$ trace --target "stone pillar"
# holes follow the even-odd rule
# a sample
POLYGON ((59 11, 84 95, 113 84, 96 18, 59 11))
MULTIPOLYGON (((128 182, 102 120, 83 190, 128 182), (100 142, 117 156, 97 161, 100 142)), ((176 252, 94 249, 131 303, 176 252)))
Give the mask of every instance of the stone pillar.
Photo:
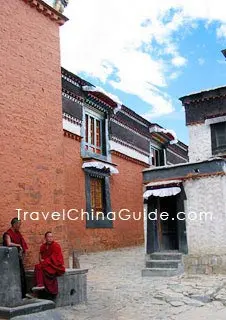
POLYGON ((14 307, 19 305, 22 301, 21 288, 20 271, 18 255, 18 252, 16 248, 0 247, 0 268, 1 272, 0 283, 0 307, 14 307))

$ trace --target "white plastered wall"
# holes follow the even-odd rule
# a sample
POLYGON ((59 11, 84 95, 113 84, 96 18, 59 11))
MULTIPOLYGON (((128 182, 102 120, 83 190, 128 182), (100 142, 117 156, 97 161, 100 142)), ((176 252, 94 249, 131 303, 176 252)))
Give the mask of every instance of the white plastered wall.
POLYGON ((184 186, 187 198, 185 202, 186 222, 187 231, 188 251, 189 254, 197 255, 218 254, 226 254, 226 176, 214 176, 193 180, 189 180, 184 183, 184 186), (198 218, 194 220, 195 214, 191 220, 189 216, 190 212, 196 212, 198 218), (207 216, 206 219, 203 215, 200 219, 200 212, 204 212, 212 214, 207 216))
POLYGON ((188 150, 189 154, 189 161, 192 162, 201 161, 209 159, 212 155, 211 142, 211 134, 210 125, 207 125, 203 123, 204 124, 190 125, 188 126, 189 134, 189 146, 188 150))

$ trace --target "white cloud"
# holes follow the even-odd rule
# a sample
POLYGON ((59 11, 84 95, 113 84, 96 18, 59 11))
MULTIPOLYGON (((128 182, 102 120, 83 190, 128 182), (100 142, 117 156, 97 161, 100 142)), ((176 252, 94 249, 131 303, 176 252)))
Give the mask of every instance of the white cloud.
POLYGON ((151 106, 146 115, 147 118, 154 115, 168 114, 174 110, 171 97, 166 94, 168 81, 177 78, 180 74, 180 70, 187 64, 187 60, 179 51, 179 41, 174 34, 180 30, 183 35, 197 27, 198 19, 203 19, 208 23, 219 21, 222 25, 218 30, 218 37, 224 33, 226 22, 226 5, 224 0, 160 0, 156 1, 144 0, 137 1, 121 0, 108 1, 104 0, 75 0, 70 1, 65 13, 70 19, 61 29, 62 66, 75 73, 84 73, 100 80, 103 84, 107 83, 120 90, 137 96, 151 106))
POLYGON ((217 60, 217 63, 220 64, 225 64, 226 62, 225 60, 217 60))
POLYGON ((186 65, 187 61, 184 57, 178 56, 174 57, 172 60, 172 64, 177 67, 180 67, 186 65))
POLYGON ((198 60, 198 64, 202 66, 204 63, 205 65, 205 59, 203 58, 199 58, 198 60))
POLYGON ((217 37, 220 38, 226 38, 226 24, 224 24, 220 26, 217 30, 217 37))
POLYGON ((172 72, 169 76, 169 77, 171 80, 175 80, 176 79, 180 76, 181 72, 175 71, 176 72, 172 72))

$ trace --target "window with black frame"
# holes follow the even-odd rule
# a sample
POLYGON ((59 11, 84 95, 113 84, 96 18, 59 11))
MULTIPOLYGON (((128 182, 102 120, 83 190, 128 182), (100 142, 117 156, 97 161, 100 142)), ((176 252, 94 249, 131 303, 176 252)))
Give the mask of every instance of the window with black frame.
POLYGON ((86 210, 88 214, 86 222, 86 228, 112 228, 113 224, 111 213, 110 187, 110 181, 109 174, 101 172, 97 170, 89 168, 85 170, 86 180, 86 210))
POLYGON ((151 164, 154 166, 161 166, 165 165, 164 160, 164 150, 162 149, 158 149, 153 147, 151 148, 152 156, 152 160, 151 164))
POLYGON ((104 190, 104 179, 93 177, 91 175, 90 180, 91 199, 91 209, 96 217, 98 214, 99 213, 103 213, 104 215, 104 195, 105 197, 104 190))
POLYGON ((226 122, 221 122, 219 123, 211 124, 211 133, 212 147, 212 151, 213 155, 217 155, 226 154, 226 122))

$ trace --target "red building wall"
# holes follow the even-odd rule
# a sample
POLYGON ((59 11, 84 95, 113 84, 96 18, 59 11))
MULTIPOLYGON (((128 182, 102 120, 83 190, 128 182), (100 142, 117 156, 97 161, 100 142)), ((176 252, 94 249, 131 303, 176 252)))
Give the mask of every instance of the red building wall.
MULTIPOLYGON (((106 229, 96 228, 98 229, 86 228, 86 220, 66 221, 68 230, 68 238, 70 251, 77 250, 81 252, 88 251, 96 251, 135 245, 143 243, 143 217, 138 221, 131 219, 124 221, 118 217, 118 212, 122 209, 128 209, 132 215, 134 211, 139 218, 139 212, 143 212, 142 193, 142 171, 145 166, 120 157, 116 155, 112 155, 112 162, 118 165, 119 174, 111 176, 110 180, 111 192, 111 197, 112 211, 116 212, 117 219, 113 224, 113 228, 106 229)), ((82 167, 83 162, 80 155, 80 142, 66 136, 64 136, 65 184, 65 204, 66 210, 77 209, 80 213, 82 209, 86 210, 85 185, 85 176, 82 167)), ((72 219, 80 215, 76 213, 72 213, 72 219)), ((121 217, 126 218, 127 211, 121 217)))
MULTIPOLYGON (((43 13, 43 6, 38 6, 40 1, 32 1, 33 7, 21 0, 2 1, 0 13, 0 38, 1 42, 0 51, 1 88, 0 125, 1 134, 0 157, 0 174, 1 178, 0 191, 0 206, 1 210, 0 219, 0 234, 9 228, 10 219, 17 215, 16 209, 20 207, 24 211, 49 211, 60 210, 64 205, 64 181, 62 119, 61 81, 59 37, 59 26, 56 22, 57 15, 52 16, 50 11, 43 13)), ((44 231, 53 230, 57 238, 61 243, 64 249, 65 256, 67 260, 67 232, 65 232, 65 225, 61 222, 29 221, 23 222, 22 230, 29 246, 27 266, 37 261, 38 250, 44 231)))

